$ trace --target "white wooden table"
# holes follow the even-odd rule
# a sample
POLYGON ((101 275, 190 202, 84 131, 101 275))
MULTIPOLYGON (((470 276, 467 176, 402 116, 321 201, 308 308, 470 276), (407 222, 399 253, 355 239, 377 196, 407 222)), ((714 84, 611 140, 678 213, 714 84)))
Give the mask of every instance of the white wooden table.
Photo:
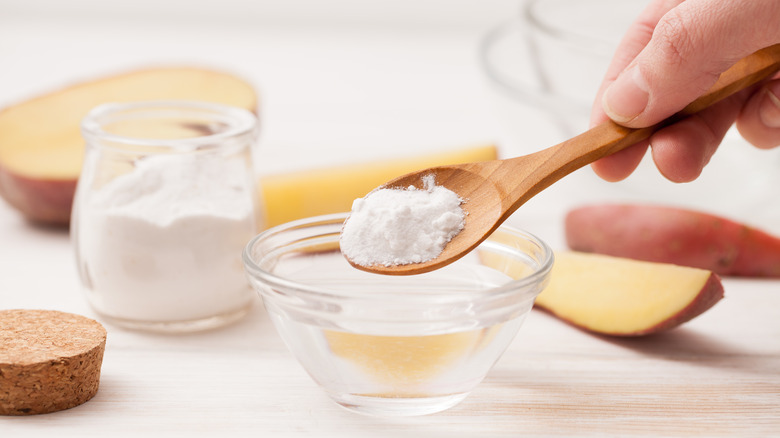
MULTIPOLYGON (((533 311, 513 344, 481 385, 463 403, 444 413, 416 418, 382 419, 353 414, 330 402, 287 351, 258 302, 248 317, 233 326, 201 334, 166 336, 133 332, 109 326, 100 390, 92 401, 67 411, 31 417, 0 417, 0 437, 74 436, 429 436, 433 437, 547 435, 574 436, 775 436, 780 435, 780 280, 726 279, 726 298, 708 312, 680 328, 661 335, 635 339, 614 339, 586 334, 542 312, 533 311)), ((193 62, 232 68, 255 82, 263 95, 263 130, 258 167, 264 172, 401 155, 502 139, 502 131, 491 113, 475 54, 480 31, 464 29, 391 31, 379 29, 306 30, 240 26, 211 33, 185 28, 173 36, 165 26, 152 23, 139 32, 131 26, 52 19, 16 21, 0 17, 0 101, 3 105, 61 84, 108 71, 171 60, 193 62)), ((67 232, 32 227, 5 203, 0 202, 0 308, 47 308, 95 316, 82 297, 67 232)), ((585 168, 522 209, 509 221, 539 235, 557 249, 563 246, 561 219, 566 208, 585 199, 578 195, 579 180, 590 180, 585 168)), ((780 215, 772 208, 763 211, 762 224, 780 224, 780 215)))

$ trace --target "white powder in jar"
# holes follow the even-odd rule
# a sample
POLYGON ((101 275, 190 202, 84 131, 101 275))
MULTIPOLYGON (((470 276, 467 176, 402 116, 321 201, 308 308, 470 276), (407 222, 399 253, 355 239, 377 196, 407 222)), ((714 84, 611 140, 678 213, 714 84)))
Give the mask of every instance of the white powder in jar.
POLYGON ((438 256, 449 241, 464 228, 465 220, 465 213, 461 207, 463 201, 457 194, 442 186, 435 185, 435 176, 431 174, 423 178, 424 187, 420 190, 412 186, 405 189, 393 189, 385 188, 374 190, 365 197, 354 200, 351 213, 344 225, 340 239, 341 252, 353 263, 363 266, 378 264, 387 266, 426 262, 438 256))
POLYGON ((241 250, 257 230, 249 176, 242 160, 226 161, 204 157, 175 155, 147 157, 137 161, 133 171, 115 178, 95 192, 83 212, 83 226, 79 228, 80 263, 92 304, 102 313, 117 318, 142 321, 165 322, 197 320, 239 311, 250 304, 254 296, 245 277, 241 260, 241 250))

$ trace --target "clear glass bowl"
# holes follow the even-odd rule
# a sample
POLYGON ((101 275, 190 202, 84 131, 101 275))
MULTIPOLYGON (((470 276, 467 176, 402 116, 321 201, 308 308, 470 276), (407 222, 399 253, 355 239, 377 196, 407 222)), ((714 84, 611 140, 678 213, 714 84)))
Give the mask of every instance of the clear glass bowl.
POLYGON ((530 234, 507 227, 501 227, 473 252, 451 265, 436 271, 416 276, 382 276, 357 270, 348 264, 339 251, 338 240, 346 213, 299 220, 266 230, 248 242, 243 255, 245 267, 252 284, 262 297, 270 317, 289 348, 312 378, 341 406, 361 413, 385 416, 423 415, 448 409, 463 400, 486 375, 516 335, 535 298, 546 285, 553 262, 553 253, 546 244, 530 234))

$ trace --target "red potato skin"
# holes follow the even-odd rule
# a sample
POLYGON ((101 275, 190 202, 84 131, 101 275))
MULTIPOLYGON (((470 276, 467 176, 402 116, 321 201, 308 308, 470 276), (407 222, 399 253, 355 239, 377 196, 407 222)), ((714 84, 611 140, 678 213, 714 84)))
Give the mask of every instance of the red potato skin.
POLYGON ((624 336, 640 336, 668 330, 676 327, 700 315, 712 307, 724 297, 724 289, 720 277, 713 273, 710 276, 700 292, 693 301, 674 315, 667 319, 653 326, 631 333, 624 336))
POLYGON ((0 195, 12 206, 18 209, 31 222, 49 226, 66 228, 69 224, 73 199, 77 183, 77 179, 34 179, 19 175, 0 167, 0 195))
POLYGON ((678 208, 648 205, 612 204, 600 204, 580 207, 570 211, 565 218, 565 231, 567 243, 572 250, 597 253, 654 262, 668 263, 706 269, 723 276, 739 276, 780 278, 780 238, 738 222, 702 212, 678 208))

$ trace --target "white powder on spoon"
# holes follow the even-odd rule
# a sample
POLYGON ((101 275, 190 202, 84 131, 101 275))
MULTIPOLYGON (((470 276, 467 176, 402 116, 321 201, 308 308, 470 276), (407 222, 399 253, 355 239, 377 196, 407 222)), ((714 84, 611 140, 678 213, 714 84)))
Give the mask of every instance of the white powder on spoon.
POLYGON ((357 265, 366 266, 378 264, 386 266, 420 263, 436 258, 451 239, 463 229, 465 222, 465 213, 461 207, 463 200, 454 192, 442 186, 435 185, 435 178, 432 174, 423 177, 424 189, 418 189, 412 186, 405 189, 393 189, 385 188, 374 190, 365 197, 354 200, 351 213, 343 228, 340 240, 341 251, 348 260, 357 265))

